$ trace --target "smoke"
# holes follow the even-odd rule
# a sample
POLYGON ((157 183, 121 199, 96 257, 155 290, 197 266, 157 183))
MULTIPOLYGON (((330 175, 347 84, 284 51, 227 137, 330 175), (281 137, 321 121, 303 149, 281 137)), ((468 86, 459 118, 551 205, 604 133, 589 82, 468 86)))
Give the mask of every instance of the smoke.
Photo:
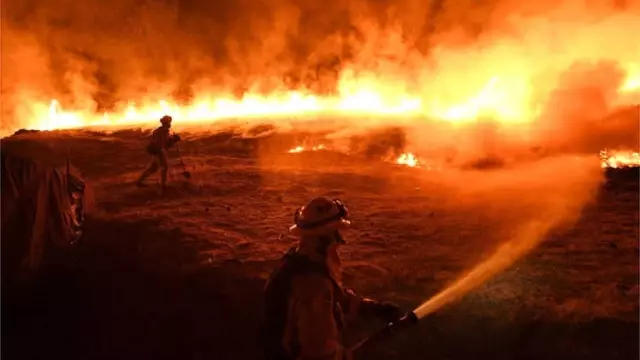
MULTIPOLYGON (((386 0, 273 1, 129 0, 75 2, 67 0, 6 0, 2 2, 2 130, 18 128, 41 110, 32 104, 57 99, 63 108, 95 113, 123 109, 131 100, 138 103, 170 99, 185 104, 204 93, 243 96, 298 88, 316 94, 345 94, 357 87, 382 91, 389 97, 412 94, 433 105, 429 117, 453 118, 500 103, 500 112, 481 115, 491 119, 539 119, 543 125, 524 135, 521 128, 516 134, 527 139, 543 139, 547 134, 572 131, 575 124, 579 128, 578 143, 598 132, 588 122, 618 106, 617 90, 625 79, 626 64, 640 61, 640 48, 633 34, 640 32, 639 7, 636 1, 591 0, 542 1, 524 5, 519 1, 419 0, 390 1, 386 0), (464 102, 471 98, 472 109, 438 110, 445 105, 464 102), (571 109, 564 109, 567 100, 572 103, 571 109)), ((446 130, 456 139, 467 139, 473 149, 484 133, 446 130)), ((413 143, 433 142, 432 136, 415 134, 413 143)), ((513 131, 499 127, 498 131, 513 136, 513 131)), ((504 142, 494 135, 492 142, 504 142)))
POLYGON ((511 202, 517 201, 521 210, 514 210, 501 216, 514 230, 511 236, 498 246, 494 253, 445 289, 421 305, 414 311, 419 318, 423 318, 465 295, 504 270, 532 251, 553 231, 560 231, 573 225, 579 218, 584 207, 593 199, 602 180, 602 175, 597 166, 583 160, 569 157, 562 157, 542 161, 536 165, 515 171, 504 172, 479 178, 472 182, 467 180, 461 188, 458 198, 465 199, 475 196, 487 195, 491 197, 486 203, 488 209, 493 204, 505 201, 511 202), (556 181, 558 174, 562 174, 562 181, 556 181))

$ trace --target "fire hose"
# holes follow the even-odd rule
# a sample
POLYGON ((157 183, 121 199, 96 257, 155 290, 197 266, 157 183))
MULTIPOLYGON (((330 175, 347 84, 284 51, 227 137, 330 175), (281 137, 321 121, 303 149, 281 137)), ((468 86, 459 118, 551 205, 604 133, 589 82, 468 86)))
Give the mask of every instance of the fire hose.
POLYGON ((363 348, 369 347, 385 341, 394 337, 397 333, 414 326, 418 324, 419 320, 418 316, 416 315, 414 311, 408 311, 404 316, 397 320, 389 323, 384 327, 378 331, 360 341, 351 347, 350 350, 353 351, 363 348))

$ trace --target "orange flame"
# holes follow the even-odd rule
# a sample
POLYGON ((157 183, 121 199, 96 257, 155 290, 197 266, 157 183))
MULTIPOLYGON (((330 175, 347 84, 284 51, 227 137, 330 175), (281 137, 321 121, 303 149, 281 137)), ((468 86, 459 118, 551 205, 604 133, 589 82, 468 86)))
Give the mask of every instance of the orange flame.
POLYGON ((307 148, 303 146, 296 146, 296 147, 289 150, 288 153, 299 153, 305 151, 311 151, 326 150, 326 148, 324 145, 320 144, 321 145, 314 146, 310 148, 307 148))
MULTIPOLYGON (((381 90, 375 91, 362 89, 348 95, 333 97, 324 97, 293 91, 265 96, 249 95, 239 100, 234 100, 228 97, 203 96, 187 106, 182 106, 162 100, 141 105, 129 104, 124 109, 112 113, 94 114, 88 111, 64 111, 56 99, 51 101, 46 112, 44 106, 34 103, 29 104, 30 119, 27 127, 40 130, 68 129, 95 126, 106 126, 155 124, 160 117, 166 114, 171 115, 181 123, 204 123, 222 119, 245 118, 251 119, 278 118, 300 118, 318 115, 356 117, 380 117, 427 118, 456 122, 468 122, 486 116, 508 123, 530 122, 538 115, 537 110, 526 105, 529 101, 529 95, 517 93, 517 89, 526 88, 526 83, 517 84, 494 75, 474 94, 465 99, 444 101, 440 96, 430 100, 419 97, 406 95, 400 98, 390 95, 391 91, 383 91, 385 83, 378 83, 373 87, 381 90)), ((635 94, 640 88, 640 74, 627 78, 619 90, 620 95, 635 94)))
MULTIPOLYGON (((528 123, 535 121, 565 71, 578 63, 596 64, 609 63, 622 73, 611 100, 611 106, 640 102, 640 44, 636 39, 640 29, 640 15, 631 9, 625 13, 592 14, 582 8, 578 16, 576 9, 560 8, 548 11, 544 16, 506 18, 503 25, 513 31, 507 33, 492 32, 478 38, 475 43, 461 47, 435 41, 427 58, 409 42, 402 42, 406 34, 397 27, 366 26, 366 39, 351 62, 342 64, 333 96, 319 96, 305 90, 289 92, 283 84, 276 84, 269 95, 251 91, 239 100, 225 92, 218 92, 203 86, 194 89, 195 95, 190 105, 180 106, 168 100, 167 92, 146 94, 144 101, 122 104, 112 112, 97 114, 88 108, 62 109, 58 100, 40 100, 28 95, 16 95, 19 109, 14 115, 22 127, 45 130, 110 125, 155 124, 162 115, 171 114, 178 123, 199 123, 231 118, 261 119, 268 118, 302 118, 319 115, 365 118, 386 117, 395 122, 418 118, 437 119, 454 122, 468 122, 487 117, 506 123, 528 123), (396 54, 397 60, 389 60, 389 54, 396 54)), ((74 94, 78 101, 89 99, 89 94, 74 94)), ((23 84, 24 92, 35 90, 31 84, 23 84)), ((256 79, 254 89, 261 79, 256 79)))
POLYGON ((640 167, 640 153, 631 151, 610 151, 606 149, 600 152, 601 164, 601 168, 617 168, 636 167, 640 167))
POLYGON ((396 163, 401 165, 405 165, 411 167, 418 167, 419 163, 418 159, 416 158, 414 154, 410 153, 403 153, 396 159, 396 163))

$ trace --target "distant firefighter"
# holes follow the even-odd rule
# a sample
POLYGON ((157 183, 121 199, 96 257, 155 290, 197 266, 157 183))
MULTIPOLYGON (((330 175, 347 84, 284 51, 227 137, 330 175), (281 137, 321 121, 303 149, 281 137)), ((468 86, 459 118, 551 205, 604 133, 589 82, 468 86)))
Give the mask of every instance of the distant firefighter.
POLYGON ((151 136, 150 142, 145 150, 151 155, 152 159, 146 170, 140 176, 136 183, 137 186, 141 187, 145 186, 144 181, 146 178, 160 169, 161 181, 161 191, 165 191, 168 169, 168 149, 181 140, 178 134, 171 135, 170 132, 172 120, 171 116, 165 115, 160 120, 161 126, 154 130, 151 136))
POLYGON ((398 306, 385 302, 380 302, 358 296, 351 290, 344 288, 341 281, 342 268, 337 248, 346 243, 339 232, 350 226, 347 207, 339 200, 334 200, 320 196, 296 211, 291 232, 299 236, 299 244, 288 251, 282 259, 280 265, 272 274, 266 285, 264 296, 265 308, 265 323, 262 329, 262 338, 266 360, 291 360, 314 359, 341 360, 351 358, 351 352, 344 346, 343 337, 347 319, 351 319, 355 316, 380 319, 386 322, 397 321, 402 315, 398 306))

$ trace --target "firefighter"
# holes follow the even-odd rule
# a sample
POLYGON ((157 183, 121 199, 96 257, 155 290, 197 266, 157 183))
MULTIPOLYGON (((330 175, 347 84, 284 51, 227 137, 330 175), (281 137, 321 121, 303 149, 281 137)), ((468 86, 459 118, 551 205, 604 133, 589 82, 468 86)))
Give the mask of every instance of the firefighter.
POLYGON ((261 332, 266 360, 292 360, 315 359, 342 360, 351 358, 350 351, 343 345, 343 336, 347 320, 357 317, 377 318, 386 322, 397 321, 402 315, 398 306, 387 302, 380 302, 358 296, 351 290, 344 288, 341 281, 341 264, 337 248, 346 243, 340 232, 350 227, 347 207, 339 200, 334 200, 324 197, 320 197, 313 200, 307 205, 296 211, 291 232, 299 237, 298 245, 290 249, 282 259, 279 267, 271 276, 266 285, 264 294, 265 310, 265 322, 261 332))
POLYGON ((160 170, 161 180, 161 192, 165 191, 168 169, 168 149, 174 144, 181 140, 178 134, 171 135, 170 132, 172 120, 171 116, 165 115, 160 120, 161 126, 154 130, 151 136, 150 142, 145 150, 152 156, 152 159, 146 170, 140 176, 136 183, 139 188, 145 186, 144 181, 147 177, 159 170, 160 170))

